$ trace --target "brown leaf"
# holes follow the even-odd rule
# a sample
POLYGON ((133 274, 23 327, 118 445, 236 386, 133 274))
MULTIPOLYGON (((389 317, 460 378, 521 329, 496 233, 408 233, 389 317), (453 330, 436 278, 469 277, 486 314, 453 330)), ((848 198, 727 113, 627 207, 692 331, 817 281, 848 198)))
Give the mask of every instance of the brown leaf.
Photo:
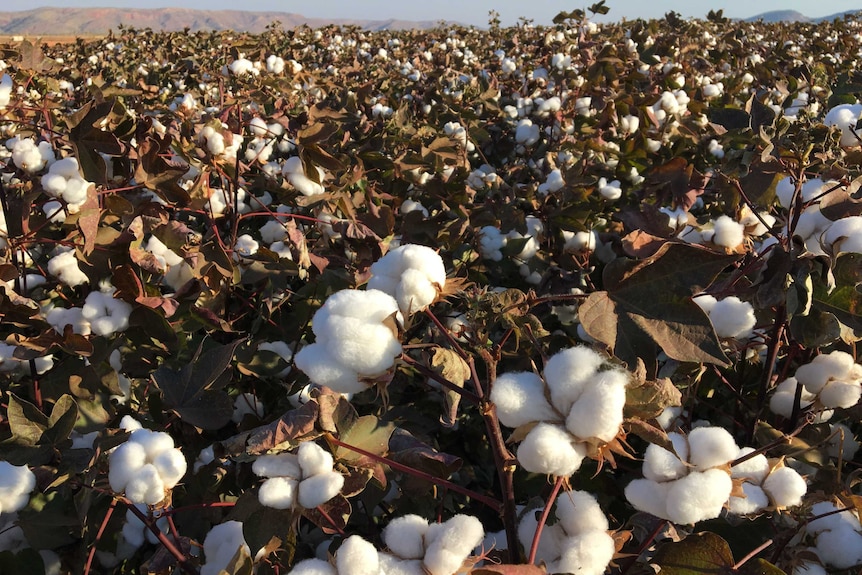
POLYGON ((85 203, 81 206, 81 210, 77 221, 77 225, 81 232, 84 239, 83 253, 86 257, 91 254, 95 248, 101 214, 96 187, 91 183, 87 190, 87 197, 85 203))
POLYGON ((656 236, 641 230, 635 230, 622 238, 622 247, 625 252, 632 257, 639 258, 646 258, 655 254, 668 239, 656 236))
POLYGON ((287 441, 295 441, 312 433, 314 430, 318 415, 318 403, 311 401, 298 408, 287 412, 278 419, 270 423, 239 434, 223 441, 219 442, 224 456, 238 456, 244 454, 256 455, 267 451, 287 441))
MULTIPOLYGON (((445 379, 463 389, 465 381, 471 377, 470 365, 453 350, 437 347, 434 351, 431 361, 431 367, 441 374, 445 379)), ((442 389, 447 410, 441 417, 442 424, 447 427, 454 426, 461 398, 459 393, 450 389, 442 389)))

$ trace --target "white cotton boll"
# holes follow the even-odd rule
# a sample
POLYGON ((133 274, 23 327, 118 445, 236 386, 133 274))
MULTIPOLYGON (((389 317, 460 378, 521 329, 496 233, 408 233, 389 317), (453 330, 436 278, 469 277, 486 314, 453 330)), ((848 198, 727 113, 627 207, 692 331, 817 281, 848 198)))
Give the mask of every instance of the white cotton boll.
POLYGON ((231 419, 235 424, 240 424, 246 415, 253 415, 260 419, 264 414, 264 407, 261 401, 252 393, 247 392, 238 395, 235 399, 231 419))
POLYGON ((71 287, 75 287, 89 282, 87 275, 82 272, 78 265, 78 261, 74 251, 65 251, 51 258, 48 262, 48 272, 55 277, 62 283, 71 287))
POLYGON ((718 517, 724 504, 729 498, 732 488, 732 481, 729 474, 719 469, 709 469, 703 472, 692 472, 688 475, 671 483, 667 496, 667 519, 680 524, 691 524, 701 521, 718 517))
POLYGON ((297 460, 301 469, 304 477, 309 477, 315 475, 332 471, 333 467, 333 459, 332 455, 317 444, 313 442, 308 441, 302 443, 297 451, 297 460))
MULTIPOLYGON (((732 478, 744 478, 749 479, 757 484, 761 484, 769 473, 770 467, 768 460, 765 455, 761 453, 736 465, 731 468, 731 474, 732 478)), ((755 451, 753 447, 742 447, 734 459, 738 459, 755 451)))
MULTIPOLYGON (((393 297, 381 291, 373 289, 369 290, 342 290, 330 296, 321 309, 332 315, 365 319, 371 322, 381 322, 399 311, 397 303, 393 297)), ((312 323, 314 324, 314 317, 312 323)))
POLYGON ((255 460, 252 466, 252 471, 259 477, 289 477, 298 479, 302 477, 302 471, 299 464, 297 455, 290 453, 280 453, 260 456, 255 460))
POLYGON ((397 286, 395 296, 401 310, 406 315, 410 315, 427 307, 437 298, 443 285, 439 283, 431 283, 425 271, 416 269, 408 269, 403 272, 400 282, 397 286))
POLYGON ((792 575, 828 575, 826 569, 818 563, 807 561, 796 566, 792 571, 792 575))
POLYGON ((269 478, 262 483, 258 492, 258 498, 260 503, 265 506, 277 509, 289 509, 293 507, 296 497, 298 485, 298 481, 292 477, 284 476, 278 476, 269 478))
POLYGON ((383 540, 391 552, 403 559, 421 559, 425 551, 424 536, 429 526, 428 521, 422 517, 414 514, 410 514, 391 520, 383 532, 383 540))
POLYGON ((614 201, 620 198, 622 194, 621 185, 618 179, 608 182, 606 178, 602 177, 597 184, 597 188, 601 196, 607 200, 614 201))
POLYGON ((728 505, 730 513, 738 515, 746 515, 755 513, 769 506, 769 498, 764 490, 760 486, 747 482, 743 482, 742 487, 745 497, 741 497, 733 496, 729 498, 728 505))
POLYGON ((594 438, 608 443, 618 434, 623 421, 623 410, 626 400, 626 386, 628 382, 628 375, 620 370, 609 370, 596 374, 587 384, 573 405, 566 420, 566 428, 576 437, 583 440, 594 438))
POLYGON ((806 524, 806 532, 811 535, 816 535, 826 530, 835 530, 847 528, 854 530, 862 530, 858 517, 854 514, 852 510, 848 510, 837 513, 833 513, 839 509, 832 501, 822 501, 813 505, 810 511, 810 516, 820 518, 811 520, 806 524), (827 515, 824 518, 818 516, 827 515), (830 516, 825 514, 832 513, 830 516))
POLYGON ((859 146, 859 142, 853 132, 860 117, 862 117, 862 104, 841 104, 831 109, 826 115, 823 123, 829 126, 834 126, 839 128, 841 132, 840 141, 840 145, 847 147, 859 146))
POLYGON ((799 367, 795 374, 796 379, 803 384, 808 392, 815 394, 820 393, 830 379, 839 379, 844 377, 852 368, 854 364, 853 356, 845 352, 835 351, 834 352, 817 356, 809 363, 799 367))
POLYGON ((418 559, 405 560, 389 554, 380 552, 378 554, 380 570, 380 574, 391 575, 427 575, 423 568, 422 561, 418 559))
POLYGON ((764 489, 768 494, 775 507, 782 508, 795 506, 802 504, 802 497, 807 493, 807 485, 804 479, 798 472, 791 468, 787 467, 779 467, 771 472, 762 484, 764 489))
POLYGON ((331 499, 340 492, 344 484, 344 477, 336 471, 330 470, 330 471, 309 477, 300 482, 298 489, 298 503, 304 508, 311 509, 323 504, 331 499))
POLYGON ((203 550, 206 561, 200 570, 201 575, 217 575, 226 568, 241 547, 251 556, 251 552, 243 536, 243 524, 238 521, 227 521, 213 527, 204 539, 203 550))
POLYGON ((583 459, 586 455, 586 448, 584 444, 574 442, 570 434, 563 427, 546 423, 540 423, 529 432, 518 448, 516 457, 524 469, 530 472, 541 473, 562 477, 568 477, 578 470, 583 459))
POLYGON ((824 563, 838 569, 849 569, 862 563, 862 533, 846 527, 834 530, 824 531, 817 536, 816 545, 817 554, 824 563))
POLYGON ((284 240, 287 236, 287 232, 284 226, 281 222, 274 220, 269 220, 259 230, 263 242, 267 244, 271 244, 275 242, 284 240))
POLYGON ((70 209, 73 213, 79 209, 82 204, 86 202, 88 189, 93 184, 79 177, 75 177, 68 180, 62 195, 63 200, 68 204, 70 209))
POLYGON ((154 465, 149 463, 142 466, 128 482, 125 487, 125 494, 128 499, 135 503, 143 503, 149 505, 155 505, 164 499, 165 491, 165 487, 158 470, 154 465))
POLYGON ((585 346, 577 346, 560 351, 547 361, 543 374, 551 395, 552 404, 562 413, 568 413, 574 403, 581 394, 588 379, 593 376, 604 360, 600 354, 585 346))
POLYGON ((259 117, 254 117, 249 123, 249 129, 253 136, 263 138, 268 135, 268 128, 266 123, 263 119, 259 117))
POLYGON ((460 514, 454 516, 442 523, 429 525, 425 535, 426 547, 426 557, 436 549, 445 549, 455 554, 462 556, 462 560, 484 539, 484 529, 480 521, 474 516, 460 514))
POLYGON ((132 431, 143 428, 142 424, 129 415, 122 416, 119 426, 121 430, 132 431))
MULTIPOLYGON (((540 535, 536 555, 536 563, 544 562, 549 563, 555 560, 560 556, 561 550, 561 543, 565 536, 561 526, 557 524, 552 525, 545 525, 540 535)), ((525 550, 529 550, 538 527, 538 522, 537 515, 539 510, 531 510, 525 513, 518 524, 518 539, 525 550)))
POLYGON ((243 258, 247 258, 252 256, 257 253, 259 246, 258 242, 252 238, 249 234, 243 234, 237 238, 234 248, 234 255, 243 258))
POLYGON ((340 393, 358 393, 367 389, 367 385, 359 380, 357 372, 337 362, 328 351, 326 347, 318 342, 304 347, 298 351, 294 358, 295 365, 308 376, 311 381, 318 385, 328 387, 340 393))
POLYGON ((693 298, 693 300, 706 314, 711 315, 718 301, 715 297, 709 294, 700 294, 693 298))
POLYGON ((133 431, 129 441, 140 444, 144 448, 146 455, 148 461, 152 461, 160 454, 174 448, 174 441, 168 433, 154 431, 143 428, 133 431))
POLYGON ((66 189, 67 181, 62 175, 50 172, 41 177, 41 182, 42 186, 46 193, 47 193, 53 197, 60 197, 66 189))
POLYGON ((388 327, 380 323, 373 323, 355 318, 335 316, 330 319, 330 327, 339 337, 326 340, 325 344, 330 355, 340 364, 348 367, 363 376, 372 377, 385 373, 394 363, 394 358, 402 352, 401 345, 388 327))
POLYGON ((701 427, 692 430, 688 435, 689 451, 689 462, 701 471, 727 463, 735 459, 739 451, 739 447, 729 432, 722 427, 701 427))
POLYGON ((827 408, 850 408, 857 404, 862 394, 862 386, 857 382, 829 381, 820 392, 819 397, 822 404, 827 408))
POLYGON ((570 491, 561 494, 557 500, 556 515, 565 532, 570 536, 578 535, 590 531, 607 531, 609 527, 607 518, 593 495, 584 491, 570 491))
POLYGON ((28 503, 30 494, 36 486, 35 474, 25 465, 17 466, 5 461, 0 461, 0 514, 12 514, 24 508, 28 503))
POLYGON ((689 468, 686 462, 689 454, 688 443, 685 437, 678 433, 672 432, 667 434, 673 445, 676 454, 656 444, 649 444, 644 455, 643 472, 645 478, 657 482, 661 482, 675 480, 687 474, 689 468))
MULTIPOLYGON (((750 303, 742 301, 735 296, 730 296, 715 303, 709 315, 711 321, 718 337, 738 338, 743 339, 750 335, 756 323, 753 307, 750 303)), ((704 298, 698 297, 694 301, 704 298)))
POLYGON ((173 488, 180 480, 184 475, 187 469, 187 463, 182 453, 179 449, 171 449, 158 454, 154 459, 152 463, 156 468, 166 488, 173 488))
POLYGON ((639 510, 661 518, 667 518, 668 514, 667 507, 667 499, 669 490, 672 483, 661 483, 647 479, 635 479, 627 485, 624 492, 626 498, 632 506, 639 510))
POLYGON ((602 575, 616 552, 614 538, 604 531, 591 531, 577 536, 565 539, 562 543, 562 553, 559 561, 551 566, 549 573, 576 573, 580 575, 602 575))
POLYGON ((486 226, 480 229, 479 234, 480 250, 484 258, 500 262, 503 258, 501 250, 507 242, 507 238, 501 234, 500 230, 493 226, 486 226))
POLYGON ((338 575, 337 569, 327 562, 320 559, 313 558, 304 560, 296 564, 290 571, 290 575, 338 575))
POLYGON ((588 251, 594 251, 598 244, 598 237, 595 231, 588 231, 572 232, 563 230, 564 246, 564 251, 572 253, 580 253, 588 251))
POLYGON ((293 156, 285 161, 282 171, 283 175, 294 188, 305 196, 321 195, 325 191, 322 182, 325 176, 323 170, 316 166, 317 174, 317 181, 314 181, 307 176, 301 160, 298 156, 293 156))
POLYGON ((540 377, 531 372, 503 373, 494 381, 489 399, 495 404, 497 415, 501 423, 508 427, 515 428, 530 422, 559 420, 559 416, 545 399, 545 386, 540 377))
POLYGON ((830 457, 837 458, 840 456, 843 460, 849 460, 854 458, 860 446, 859 442, 857 442, 851 429, 845 425, 840 423, 830 424, 830 429, 832 436, 828 443, 827 448, 830 457))
POLYGON ((379 565, 378 552, 372 544, 356 534, 345 540, 339 548, 336 555, 336 565, 338 573, 354 575, 379 575, 379 565))
POLYGON ((822 243, 832 246, 832 251, 835 256, 845 252, 856 253, 862 253, 862 240, 859 239, 862 234, 862 216, 852 216, 843 218, 832 223, 821 236, 822 243))
POLYGON ((146 463, 147 456, 146 451, 141 444, 132 441, 128 441, 111 452, 109 459, 109 483, 113 491, 117 493, 122 493, 128 483, 139 471, 146 463))
POLYGON ((740 245, 744 239, 744 227, 739 223, 724 214, 714 221, 714 233, 712 241, 717 245, 728 248, 734 248, 740 245))

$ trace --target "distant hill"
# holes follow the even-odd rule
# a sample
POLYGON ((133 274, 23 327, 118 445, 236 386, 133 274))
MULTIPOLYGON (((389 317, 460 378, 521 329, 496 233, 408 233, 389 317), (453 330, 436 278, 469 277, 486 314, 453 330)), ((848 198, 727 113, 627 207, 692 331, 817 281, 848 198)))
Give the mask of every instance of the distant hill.
POLYGON ((745 19, 746 21, 753 22, 760 20, 768 23, 775 22, 806 22, 815 23, 837 19, 843 19, 845 15, 857 13, 859 11, 853 10, 838 13, 827 16, 816 18, 809 17, 795 10, 778 10, 762 13, 745 19))
POLYGON ((274 21, 280 21, 285 30, 306 24, 314 29, 331 24, 345 25, 355 25, 368 30, 405 29, 414 28, 426 29, 438 25, 439 21, 369 20, 307 18, 299 14, 283 12, 256 12, 232 10, 207 11, 176 8, 149 9, 109 8, 40 8, 26 11, 8 12, 0 11, 0 35, 99 35, 121 26, 168 31, 180 31, 188 27, 191 31, 214 30, 232 30, 259 33, 274 21))

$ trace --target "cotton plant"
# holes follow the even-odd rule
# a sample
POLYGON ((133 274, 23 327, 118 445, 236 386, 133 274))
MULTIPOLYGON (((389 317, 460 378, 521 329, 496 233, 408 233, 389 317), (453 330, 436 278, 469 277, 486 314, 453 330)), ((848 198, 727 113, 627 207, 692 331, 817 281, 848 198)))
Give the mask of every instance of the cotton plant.
POLYGON ((600 447, 614 440, 620 431, 630 374, 607 363, 602 356, 588 347, 578 346, 561 351, 551 357, 545 365, 544 378, 532 372, 502 373, 494 382, 490 396, 491 401, 495 404, 500 423, 507 427, 529 429, 517 449, 517 460, 526 471, 562 477, 568 477, 579 469, 584 458, 597 455, 600 447))
POLYGON ((821 501, 813 505, 810 510, 811 517, 816 519, 810 520, 805 526, 805 531, 808 536, 815 538, 815 550, 820 559, 825 565, 839 569, 848 569, 862 565, 862 524, 856 511, 852 509, 846 509, 839 512, 844 506, 839 507, 831 501, 821 501))
POLYGON ((645 453, 643 465, 643 478, 634 480, 625 487, 625 497, 637 509, 679 524, 691 524, 718 517, 731 495, 733 483, 727 464, 735 459, 740 449, 729 432, 719 427, 706 426, 693 429, 687 436, 676 432, 667 433, 674 451, 650 443, 645 453))
POLYGON ((753 334, 756 323, 756 319, 753 306, 748 302, 743 301, 735 296, 729 296, 720 300, 709 294, 698 294, 692 299, 708 316, 717 335, 721 338, 730 338, 742 340, 748 339, 753 334))
MULTIPOLYGON (((583 575, 602 575, 616 552, 615 541, 608 531, 609 525, 608 520, 593 495, 584 491, 567 491, 558 496, 554 512, 557 520, 553 525, 545 525, 540 536, 535 559, 537 563, 544 563, 547 573, 554 574, 577 573, 583 575)), ((518 526, 518 538, 525 551, 529 553, 538 527, 537 510, 531 510, 523 514, 518 526)))
POLYGON ((334 462, 331 455, 314 442, 308 441, 301 444, 296 453, 283 453, 262 455, 255 460, 251 470, 260 477, 265 478, 259 489, 258 498, 262 505, 277 509, 291 509, 296 507, 312 509, 327 502, 339 493, 344 484, 344 476, 333 469, 334 462))
POLYGON ((80 175, 78 161, 73 157, 67 157, 51 164, 46 174, 42 176, 41 181, 42 186, 46 193, 54 198, 62 199, 68 211, 73 214, 78 213, 87 199, 88 190, 93 184, 87 181, 80 175))
POLYGON ((78 259, 73 249, 57 246, 47 264, 47 269, 48 273, 56 278, 63 284, 73 288, 84 284, 89 283, 89 278, 80 268, 78 259))
POLYGON ((325 190, 322 184, 326 173, 318 166, 313 166, 316 173, 316 179, 312 179, 306 174, 305 167, 299 156, 293 156, 285 161, 282 171, 285 179, 289 182, 292 187, 305 196, 313 196, 323 194, 325 190))
POLYGON ((32 492, 36 486, 36 477, 27 465, 17 466, 5 461, 0 461, 0 516, 15 513, 27 506, 32 492))
POLYGON ((367 290, 379 290, 394 297, 403 316, 407 317, 426 308, 438 298, 446 283, 446 270, 442 259, 436 251, 429 247, 416 244, 404 244, 388 252, 370 267, 371 277, 368 282, 367 290))
MULTIPOLYGON (((807 484, 804 478, 794 469, 785 465, 783 460, 769 460, 764 454, 758 454, 731 467, 731 477, 740 483, 744 496, 732 495, 728 501, 728 512, 739 515, 747 515, 757 513, 768 508, 779 510, 800 505, 807 490, 807 484)), ((742 447, 737 455, 736 459, 751 455, 755 450, 750 447, 742 447)))
POLYGON ((150 430, 142 427, 140 423, 127 416, 121 421, 121 427, 131 432, 128 440, 110 452, 108 461, 109 469, 108 479, 111 488, 115 493, 122 494, 132 502, 149 505, 156 505, 162 502, 170 490, 177 485, 186 472, 187 462, 181 450, 174 445, 174 441, 169 434, 150 430))
POLYGON ((263 549, 257 550, 253 556, 251 550, 243 535, 243 522, 230 520, 213 526, 204 538, 203 549, 204 561, 200 570, 200 575, 220 575, 228 566, 237 553, 242 551, 254 561, 259 560, 263 554, 263 549))
POLYGON ((194 278, 194 273, 189 263, 180 255, 168 247, 160 240, 156 236, 151 236, 142 244, 142 248, 154 256, 154 259, 163 275, 161 283, 174 291, 178 290, 189 281, 194 278))
POLYGON ((11 150, 11 159, 16 167, 30 174, 34 174, 42 170, 55 160, 54 152, 50 143, 46 141, 42 141, 37 144, 32 138, 20 138, 16 136, 6 142, 6 146, 11 150))
POLYGON ((818 421, 829 421, 835 408, 850 408, 856 405, 862 395, 862 366, 855 362, 851 354, 840 351, 834 351, 829 353, 818 355, 812 361, 797 368, 794 375, 783 380, 775 389, 770 399, 770 408, 772 412, 785 417, 791 417, 796 399, 797 387, 802 386, 799 396, 799 409, 806 409, 812 406, 819 411, 818 421))

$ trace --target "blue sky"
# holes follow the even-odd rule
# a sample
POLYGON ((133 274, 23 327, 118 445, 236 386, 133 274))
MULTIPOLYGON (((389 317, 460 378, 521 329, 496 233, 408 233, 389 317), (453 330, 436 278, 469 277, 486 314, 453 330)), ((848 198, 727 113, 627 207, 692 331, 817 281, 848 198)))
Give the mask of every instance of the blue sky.
MULTIPOLYGON (((205 9, 232 9, 293 12, 310 17, 333 17, 375 19, 395 18, 413 20, 455 20, 466 24, 487 25, 489 9, 499 12, 504 25, 514 24, 522 16, 533 20, 538 24, 548 24, 559 11, 585 7, 598 0, 575 1, 557 0, 438 0, 414 1, 378 0, 315 0, 309 1, 277 0, 176 0, 165 2, 156 0, 30 0, 24 3, 15 3, 14 7, 4 6, 1 10, 24 10, 43 6, 160 7, 171 7, 205 9)), ((613 20, 658 17, 671 10, 686 16, 703 17, 711 9, 723 9, 726 16, 743 18, 771 10, 792 9, 812 17, 824 16, 847 10, 860 9, 860 0, 824 0, 814 3, 809 0, 760 0, 756 2, 744 2, 740 0, 607 0, 606 5, 612 9, 607 17, 613 20)))

